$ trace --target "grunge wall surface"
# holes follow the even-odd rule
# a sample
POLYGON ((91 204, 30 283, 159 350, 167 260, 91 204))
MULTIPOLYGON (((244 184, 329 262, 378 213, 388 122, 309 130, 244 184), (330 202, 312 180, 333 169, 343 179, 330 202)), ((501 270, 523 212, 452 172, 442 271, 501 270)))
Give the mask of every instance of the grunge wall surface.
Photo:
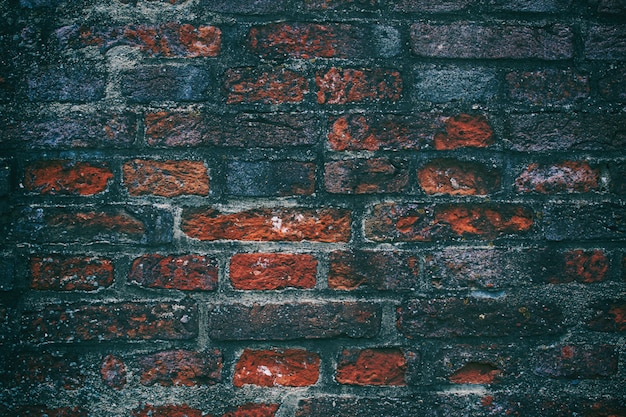
POLYGON ((8 416, 299 417, 326 416, 625 416, 626 304, 626 3, 622 0, 4 0, 0 6, 0 230, 0 414, 8 416))

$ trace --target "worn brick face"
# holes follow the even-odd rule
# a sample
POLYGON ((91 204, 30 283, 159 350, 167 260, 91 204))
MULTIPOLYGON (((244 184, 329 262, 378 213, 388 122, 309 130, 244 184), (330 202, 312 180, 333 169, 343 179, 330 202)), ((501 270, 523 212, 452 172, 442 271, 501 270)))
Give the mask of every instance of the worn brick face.
POLYGON ((599 190, 601 186, 600 181, 600 171, 596 168, 592 168, 586 161, 565 161, 565 162, 554 164, 543 164, 533 163, 527 166, 525 170, 516 178, 515 185, 516 191, 525 193, 534 192, 545 194, 550 194, 564 192, 570 193, 577 192, 586 192, 599 190))
POLYGON ((255 103, 266 104, 274 104, 297 103, 302 102, 309 90, 308 83, 303 74, 283 68, 274 68, 266 69, 260 68, 246 67, 230 69, 226 72, 224 86, 227 104, 251 104, 255 103))
POLYGON ((622 300, 608 300, 605 302, 593 305, 594 311, 594 316, 588 323, 589 328, 594 331, 603 332, 613 332, 617 333, 626 331, 626 301, 622 300))
POLYGON ((171 100, 185 102, 195 102, 207 100, 212 79, 206 67, 196 66, 179 66, 171 64, 164 65, 152 65, 140 66, 124 71, 121 76, 121 94, 131 102, 144 104, 156 101, 171 100))
POLYGON ((623 25, 594 25, 589 28, 584 41, 585 53, 585 57, 592 60, 605 60, 618 61, 626 59, 626 46, 624 42, 626 39, 626 31, 623 25))
POLYGON ((438 150, 450 150, 465 147, 469 147, 482 148, 487 147, 494 143, 493 131, 488 121, 485 116, 479 115, 460 114, 460 115, 448 118, 445 122, 445 132, 440 132, 435 135, 434 140, 434 147, 438 150))
POLYGON ((124 362, 119 358, 111 354, 109 354, 103 358, 100 368, 100 374, 104 383, 111 388, 118 390, 123 389, 127 383, 127 368, 124 362))
POLYGON ((396 193, 401 192, 407 188, 409 175, 407 162, 402 160, 383 158, 372 158, 368 159, 358 159, 329 162, 325 164, 324 181, 326 190, 331 193, 356 194, 389 193, 396 193))
POLYGON ((65 390, 73 391, 78 389, 84 384, 86 377, 85 371, 76 365, 80 362, 78 355, 72 353, 64 354, 28 351, 26 350, 14 356, 8 365, 11 381, 18 385, 25 385, 30 386, 35 385, 55 387, 65 390))
POLYGON ((50 161, 38 161, 26 167, 24 177, 24 186, 27 190, 43 194, 60 195, 83 195, 87 196, 104 192, 107 188, 109 181, 113 178, 113 174, 107 163, 76 162, 67 160, 52 160, 50 161))
POLYGON ((448 378, 452 383, 459 384, 490 384, 494 382, 502 372, 502 371, 493 365, 488 363, 470 362, 452 373, 448 378))
POLYGON ((275 350, 251 350, 247 349, 241 355, 237 362, 234 373, 233 382, 234 387, 241 387, 247 384, 268 387, 276 386, 301 387, 313 385, 318 381, 320 372, 320 357, 315 353, 297 349, 275 350))
POLYGON ((51 256, 49 257, 33 257, 30 262, 31 276, 30 287, 39 290, 71 291, 75 290, 90 291, 108 287, 113 284, 114 276, 113 277, 114 269, 112 261, 104 258, 82 257, 67 257, 51 256))
POLYGON ((151 404, 147 404, 141 407, 132 411, 132 417, 202 417, 205 415, 201 410, 193 408, 185 404, 181 405, 166 405, 156 406, 151 404))
POLYGON ((316 283, 317 261, 313 256, 306 254, 251 253, 242 253, 232 256, 230 263, 230 279, 234 289, 245 290, 274 290, 286 288, 292 288, 309 289, 314 287, 316 283))
POLYGON ((558 105, 572 104, 590 97, 590 85, 588 76, 580 73, 576 73, 570 70, 543 70, 541 71, 521 71, 511 72, 506 75, 507 86, 509 97, 513 100, 532 105, 545 105, 549 104, 558 105))
POLYGON ((233 161, 228 164, 227 183, 227 189, 230 194, 241 196, 273 196, 310 195, 315 191, 315 176, 316 168, 315 164, 309 162, 291 161, 233 161))
POLYGON ((496 169, 487 167, 482 163, 461 161, 450 159, 437 159, 426 164, 417 171, 418 181, 421 188, 428 194, 469 195, 484 195, 496 192, 500 189, 500 173, 496 169))
POLYGON ((156 384, 164 386, 184 386, 213 385, 221 381, 222 363, 221 351, 198 352, 183 350, 174 350, 172 351, 165 351, 145 356, 139 359, 140 377, 140 384, 149 386, 156 384))
POLYGON ((130 194, 136 196, 149 194, 167 197, 173 197, 183 195, 209 195, 209 181, 208 170, 202 161, 191 161, 187 160, 177 161, 159 161, 135 159, 124 164, 123 168, 124 182, 130 194))
POLYGON ((535 356, 536 365, 534 371, 536 374, 552 378, 583 379, 607 377, 617 373, 618 367, 618 358, 614 346, 604 344, 602 345, 585 345, 581 346, 573 345, 559 345, 538 351, 535 356))
POLYGON ((317 103, 322 104, 340 104, 366 102, 398 102, 401 98, 403 89, 401 76, 398 71, 390 69, 357 69, 349 68, 343 69, 334 67, 326 71, 318 71, 316 75, 317 95, 317 103))
POLYGON ((239 406, 233 410, 227 412, 221 417, 274 417, 279 407, 278 404, 249 403, 239 406))
POLYGON ((156 254, 149 254, 138 258, 133 261, 128 277, 129 281, 148 288, 154 288, 173 289, 187 291, 210 291, 217 289, 218 275, 217 261, 206 256, 194 255, 168 256, 156 254))
POLYGON ((405 379, 405 375, 407 367, 407 360, 404 353, 399 349, 364 349, 362 350, 344 350, 341 354, 337 369, 335 379, 341 384, 366 386, 370 385, 379 386, 401 386, 406 385, 405 379))

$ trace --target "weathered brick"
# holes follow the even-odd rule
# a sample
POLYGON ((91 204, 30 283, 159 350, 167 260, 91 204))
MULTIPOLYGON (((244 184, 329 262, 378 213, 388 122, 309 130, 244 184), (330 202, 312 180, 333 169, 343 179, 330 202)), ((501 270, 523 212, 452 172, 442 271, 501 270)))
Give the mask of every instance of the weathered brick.
POLYGON ((77 48, 92 46, 98 46, 103 52, 120 45, 135 47, 150 56, 177 57, 214 57, 219 54, 221 47, 221 30, 214 26, 204 25, 198 26, 171 22, 155 26, 143 25, 132 25, 110 28, 79 26, 68 26, 57 29, 54 34, 62 44, 77 48))
POLYGON ((592 240, 623 239, 626 234, 626 206, 615 203, 602 203, 598 204, 588 203, 575 204, 570 203, 566 204, 551 204, 544 209, 544 231, 546 239, 554 241, 575 240, 592 240))
POLYGON ((68 160, 48 160, 46 161, 39 161, 29 164, 25 169, 24 180, 23 184, 26 190, 43 194, 58 195, 82 195, 86 196, 93 195, 106 191, 109 181, 113 178, 113 174, 107 163, 79 162, 68 160))
POLYGON ((276 59, 285 58, 300 58, 304 59, 319 58, 357 58, 365 56, 371 42, 366 31, 357 26, 346 24, 322 24, 298 22, 280 23, 254 26, 249 30, 248 43, 252 52, 266 58, 276 59))
POLYGON ((407 161, 398 159, 382 158, 369 158, 367 159, 352 159, 328 162, 324 166, 324 184, 327 191, 331 193, 345 194, 399 193, 406 190, 409 182, 409 173, 407 161))
POLYGON ((315 288, 317 268, 317 261, 313 256, 306 254, 266 253, 241 253, 233 255, 230 262, 230 279, 234 289, 245 290, 275 290, 287 288, 295 288, 306 289, 315 288))
POLYGON ((445 119, 445 132, 438 132, 434 138, 434 146, 436 150, 451 150, 465 147, 482 148, 490 146, 494 143, 493 131, 490 124, 484 115, 480 115, 461 114, 459 115, 445 119))
POLYGON ((606 254, 601 250, 582 250, 578 249, 556 254, 547 255, 545 281, 555 284, 574 282, 585 284, 606 281, 609 277, 609 271, 610 261, 606 254))
POLYGON ((584 74, 570 70, 563 70, 548 69, 536 71, 517 71, 506 73, 507 93, 509 98, 520 103, 532 105, 562 105, 573 104, 588 98, 590 94, 590 90, 589 77, 584 74))
POLYGON ((509 24, 497 26, 482 25, 473 23, 459 22, 452 24, 436 24, 422 22, 411 25, 411 45, 414 54, 418 56, 441 58, 506 59, 528 59, 559 60, 573 58, 573 32, 569 27, 558 24, 547 26, 525 26, 509 24))
POLYGON ((353 251, 335 251, 330 254, 329 259, 328 286, 333 289, 340 290, 353 290, 359 288, 369 288, 377 290, 391 290, 395 291, 406 290, 413 290, 419 286, 419 258, 415 254, 407 252, 389 251, 357 250, 353 251))
POLYGON ((175 161, 171 160, 165 161, 144 160, 137 159, 126 162, 123 167, 124 183, 130 195, 135 196, 150 194, 159 196, 172 197, 183 195, 197 195, 206 196, 209 192, 209 177, 207 168, 202 161, 182 160, 175 161))
POLYGON ((426 194, 472 195, 485 195, 497 192, 500 188, 500 183, 501 173, 497 169, 489 168, 484 164, 478 162, 447 159, 442 158, 431 161, 418 169, 417 177, 420 186, 426 194))
POLYGON ((393 203, 382 203, 374 206, 370 209, 365 220, 365 232, 368 239, 381 242, 406 241, 423 241, 463 239, 493 239, 512 234, 524 234, 533 228, 534 220, 533 210, 525 206, 508 204, 443 204, 434 206, 412 203, 399 204, 393 203))
POLYGON ((64 115, 40 114, 33 118, 20 121, 13 125, 7 126, 0 125, 5 133, 0 138, 0 143, 8 144, 14 147, 25 147, 29 149, 44 148, 62 149, 69 148, 127 148, 131 146, 135 138, 136 128, 137 123, 135 114, 128 112, 118 113, 100 112, 96 113, 71 113, 64 115))
POLYGON ((415 98, 419 101, 424 101, 436 103, 442 103, 459 101, 474 102, 483 102, 495 99, 498 93, 499 85, 495 69, 473 66, 469 68, 462 66, 421 66, 416 68, 414 82, 415 98))
POLYGON ((9 291, 13 289, 15 277, 15 261, 12 257, 4 255, 0 257, 0 291, 9 291))
POLYGON ((92 291, 108 287, 113 284, 113 265, 110 259, 91 257, 70 257, 50 256, 48 257, 32 257, 30 261, 30 287, 38 290, 71 291, 77 290, 82 291, 92 291))
POLYGON ((571 345, 558 345, 540 350, 536 352, 535 357, 534 373, 538 375, 553 378, 581 379, 608 377, 617 373, 618 369, 618 358, 615 346, 603 344, 601 345, 571 345))
POLYGON ((316 168, 315 163, 295 161, 230 161, 227 167, 226 185, 229 194, 240 196, 273 196, 306 195, 314 194, 315 186, 315 174, 316 168))
POLYGON ((584 39, 584 54, 587 59, 596 60, 602 60, 621 61, 626 60, 626 31, 623 24, 621 25, 594 25, 589 28, 584 39))
POLYGON ((243 68, 235 68, 227 70, 224 77, 224 87, 227 104, 274 104, 297 103, 302 102, 309 91, 308 83, 305 76, 301 73, 284 68, 267 68, 245 67, 243 68))
POLYGON ((260 208, 229 214, 223 214, 211 208, 188 208, 183 211, 181 227, 184 233, 190 237, 202 240, 219 240, 223 239, 232 240, 261 241, 300 241, 305 240, 325 242, 344 242, 350 239, 350 211, 342 209, 322 208, 317 209, 303 208, 260 208))
POLYGON ((107 354, 103 359, 100 368, 100 374, 104 383, 111 388, 117 390, 123 389, 127 383, 127 369, 125 363, 119 358, 111 354, 107 354))
POLYGON ((182 102, 196 102, 206 100, 209 96, 209 90, 212 86, 213 78, 205 67, 189 65, 185 66, 170 64, 162 65, 146 65, 123 71, 120 80, 120 89, 123 96, 133 103, 149 103, 153 101, 163 101, 170 100, 182 102))
POLYGON ((147 113, 145 119, 147 141, 152 146, 166 146, 171 147, 209 145, 244 148, 256 147, 267 148, 277 148, 314 145, 317 141, 317 130, 313 116, 306 114, 289 114, 285 113, 251 114, 242 113, 234 114, 204 114, 160 111, 156 113, 147 113))
POLYGON ((194 305, 187 303, 139 303, 126 302, 107 304, 62 304, 48 305, 38 311, 26 311, 22 317, 22 330, 24 339, 35 343, 56 342, 124 340, 186 340, 195 338, 198 332, 197 313, 194 305))
POLYGON ((6 166, 4 163, 0 163, 0 197, 6 196, 10 193, 12 188, 12 184, 11 173, 12 171, 10 166, 6 166))
POLYGON ((600 96, 607 101, 618 102, 626 102, 626 68, 615 68, 607 71, 600 76, 598 84, 600 96))
POLYGON ((383 349, 347 349, 342 351, 338 361, 335 379, 339 384, 366 386, 402 386, 406 385, 405 375, 408 365, 407 355, 401 349, 391 348, 383 349))
POLYGON ((8 369, 12 382, 20 386, 32 386, 34 385, 45 386, 66 390, 76 390, 82 387, 86 378, 85 368, 80 366, 80 358, 75 354, 69 353, 65 354, 42 352, 23 351, 13 356, 8 364, 8 369))
POLYGON ((511 150, 526 152, 582 150, 620 150, 626 146, 626 135, 622 128, 626 120, 626 116, 621 114, 601 114, 579 113, 566 114, 536 113, 532 114, 515 114, 510 117, 509 122, 510 134, 506 141, 511 150))
POLYGON ((565 193, 572 193, 596 191, 601 188, 601 174, 599 169, 593 168, 585 161, 566 161, 561 163, 551 164, 530 163, 525 169, 515 180, 515 190, 518 192, 529 193, 533 192, 545 194, 565 193))
POLYGON ((140 384, 149 386, 156 384, 164 386, 186 386, 213 385, 221 382, 221 374, 223 365, 221 352, 217 350, 204 352, 199 352, 184 350, 164 351, 142 357, 138 361, 140 373, 140 384))
POLYGON ((399 102, 402 96, 403 86, 402 78, 398 70, 377 68, 371 69, 339 68, 334 67, 327 70, 316 72, 317 100, 318 104, 340 104, 368 102, 372 103, 383 102, 399 102))
POLYGON ((591 4, 596 7, 596 10, 600 13, 610 15, 616 15, 623 14, 626 10, 626 2, 623 0, 590 0, 591 4))
POLYGON ((12 410, 10 415, 13 417, 88 417, 89 415, 88 411, 79 407, 62 407, 54 408, 43 406, 23 406, 16 409, 12 410))
POLYGON ((134 260, 129 273, 128 280, 141 286, 153 288, 173 289, 187 291, 211 291, 217 289, 218 277, 218 268, 216 260, 200 255, 191 255, 169 256, 154 254, 148 254, 134 260))
POLYGON ((35 73, 32 73, 28 80, 28 90, 27 94, 30 101, 35 102, 61 102, 80 103, 93 102, 101 99, 105 96, 106 80, 106 74, 97 70, 95 66, 91 67, 84 65, 75 66, 70 65, 63 67, 56 67, 44 68, 35 73))
POLYGON ((202 9, 222 13, 231 13, 257 15, 271 14, 275 14, 277 10, 285 10, 288 6, 288 0, 260 0, 252 2, 248 0, 213 0, 202 5, 202 9))
POLYGON ((467 9, 473 2, 473 0, 436 0, 432 1, 416 0, 390 0, 389 3, 394 11, 407 12, 419 12, 434 13, 459 11, 467 9))
POLYGON ((592 399, 579 396, 573 396, 565 394, 544 396, 544 395, 518 393, 510 395, 489 396, 488 401, 484 401, 484 411, 488 415, 496 413, 514 416, 543 416, 566 417, 576 415, 588 417, 622 416, 626 411, 623 400, 608 397, 592 399))
POLYGON ((400 332, 408 338, 428 337, 433 338, 466 337, 489 337, 522 336, 557 334, 563 331, 564 323, 563 313, 559 307, 551 304, 540 304, 535 302, 521 303, 508 303, 502 300, 484 299, 473 299, 448 298, 446 299, 411 299, 404 302, 397 310, 397 325, 400 332))
POLYGON ((92 210, 83 210, 77 207, 63 208, 35 208, 31 207, 23 209, 14 216, 17 220, 13 233, 19 239, 42 242, 94 242, 101 241, 121 243, 127 242, 147 244, 171 243, 173 230, 173 217, 170 212, 145 206, 134 206, 124 209, 120 207, 107 206, 92 210))
POLYGON ((493 365, 488 363, 471 362, 456 370, 448 377, 450 382, 457 384, 489 384, 494 383, 502 371, 493 365))
POLYGON ((626 162, 613 162, 608 165, 611 180, 610 184, 610 188, 613 193, 621 195, 626 195, 626 162))
POLYGON ((378 6, 378 0, 302 0, 303 7, 309 10, 317 10, 321 11, 326 10, 352 10, 367 11, 376 9, 378 6))
POLYGON ((248 403, 226 412, 222 417, 274 417, 279 408, 278 404, 249 403, 248 403))
POLYGON ((588 326, 592 331, 605 332, 626 332, 626 300, 606 300, 603 302, 599 302, 593 305, 595 312, 594 317, 588 321, 588 326))
POLYGON ((132 411, 132 416, 135 417, 202 417, 206 415, 201 410, 193 408, 185 404, 179 405, 166 405, 156 406, 151 404, 147 404, 132 411))
POLYGON ((215 340, 282 340, 317 339, 343 337, 358 338, 371 338, 379 332, 381 317, 381 309, 379 305, 373 303, 359 302, 331 302, 309 303, 271 304, 262 304, 246 305, 235 303, 216 306, 208 313, 209 337, 215 340))
POLYGON ((539 13, 566 13, 569 11, 572 4, 572 0, 491 0, 488 4, 489 10, 501 11, 539 13))
POLYGON ((245 349, 239 358, 235 367, 233 382, 234 387, 241 387, 247 384, 268 387, 276 386, 301 387, 313 385, 318 381, 320 373, 320 358, 318 354, 299 349, 271 350, 255 350, 245 349))
POLYGON ((446 343, 444 348, 437 352, 431 363, 433 375, 428 377, 455 384, 506 384, 509 380, 517 378, 521 370, 520 362, 524 362, 517 346, 505 343, 497 343, 478 340, 471 342, 446 343))

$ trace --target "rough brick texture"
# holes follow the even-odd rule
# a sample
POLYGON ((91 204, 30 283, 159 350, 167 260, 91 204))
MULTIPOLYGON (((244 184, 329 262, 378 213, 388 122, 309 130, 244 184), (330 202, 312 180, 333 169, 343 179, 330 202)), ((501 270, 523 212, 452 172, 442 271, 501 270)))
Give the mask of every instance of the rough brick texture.
POLYGON ((625 417, 626 228, 626 0, 8 0, 0 3, 0 411, 0 416, 73 417, 445 417, 450 416, 625 417))

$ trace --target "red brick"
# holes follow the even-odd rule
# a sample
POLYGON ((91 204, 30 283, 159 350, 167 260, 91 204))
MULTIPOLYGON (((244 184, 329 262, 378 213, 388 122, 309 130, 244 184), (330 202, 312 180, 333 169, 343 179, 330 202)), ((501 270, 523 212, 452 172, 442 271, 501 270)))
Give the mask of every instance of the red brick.
POLYGON ((430 337, 435 338, 466 337, 489 337, 522 336, 557 334, 563 331, 564 323, 563 313, 559 308, 553 305, 532 302, 520 304, 508 304, 503 300, 446 298, 448 299, 413 299, 405 301, 397 310, 397 325, 400 332, 408 338, 430 337))
POLYGON ((324 242, 344 242, 349 240, 350 234, 350 212, 342 209, 323 208, 317 209, 295 208, 267 208, 253 209, 241 212, 229 214, 223 214, 211 208, 199 208, 197 209, 187 209, 183 211, 181 227, 184 233, 193 238, 210 241, 223 239, 232 240, 259 241, 299 241, 306 240, 324 242))
POLYGON ((445 132, 439 132, 434 138, 434 147, 438 150, 450 150, 465 147, 469 147, 482 148, 490 146, 494 141, 492 128, 485 116, 481 115, 460 114, 460 115, 448 118, 445 122, 445 132))
POLYGON ((116 390, 120 390, 124 388, 127 382, 127 369, 125 363, 117 357, 111 354, 109 354, 103 358, 100 368, 100 374, 105 384, 111 388, 116 390))
POLYGON ((572 104, 585 99, 589 97, 590 90, 589 77, 583 74, 574 72, 570 70, 560 70, 548 69, 539 71, 521 71, 511 72, 506 75, 508 97, 515 101, 531 105, 561 105, 572 104))
POLYGON ((536 364, 533 371, 538 375, 552 378, 585 379, 604 377, 608 377, 617 373, 618 369, 618 357, 614 346, 604 344, 602 345, 559 345, 538 351, 535 356, 536 364))
POLYGON ((187 405, 164 405, 158 406, 147 404, 142 407, 132 411, 132 416, 135 417, 211 417, 210 415, 206 415, 200 410, 192 408, 187 405))
POLYGON ((608 279, 609 265, 609 260, 606 254, 600 250, 572 250, 562 254, 559 258, 553 259, 558 266, 559 271, 548 275, 547 280, 548 282, 556 284, 573 282, 584 283, 589 283, 600 282, 608 279))
POLYGON ((199 255, 168 256, 156 254, 148 254, 134 260, 128 277, 129 281, 149 288, 173 289, 187 291, 211 291, 217 289, 218 277, 218 268, 216 260, 199 255))
POLYGON ((592 331, 605 332, 613 332, 615 333, 626 332, 626 301, 622 300, 607 300, 604 302, 598 303, 594 305, 595 313, 594 317, 588 321, 588 326, 592 331))
POLYGON ((336 378, 337 382, 341 384, 367 386, 402 386, 406 385, 405 376, 407 365, 407 361, 405 353, 398 349, 387 348, 389 349, 382 349, 344 350, 341 354, 337 367, 336 378))
POLYGON ((489 168, 485 165, 477 162, 461 161, 453 159, 436 159, 426 164, 417 171, 418 181, 420 186, 426 194, 472 195, 485 195, 497 192, 500 188, 500 180, 501 174, 497 169, 489 168))
POLYGON ((227 189, 230 194, 240 196, 274 196, 307 195, 313 194, 315 190, 315 177, 316 167, 314 163, 289 160, 287 161, 231 161, 228 165, 227 180, 227 189))
POLYGON ((122 27, 108 28, 81 27, 73 26, 57 29, 55 33, 60 42, 78 48, 92 46, 98 46, 104 52, 113 47, 120 45, 135 47, 150 56, 177 57, 214 57, 219 54, 221 46, 221 32, 219 28, 206 25, 197 27, 189 24, 182 24, 171 22, 157 26, 139 25, 130 25, 122 27))
POLYGON ((297 22, 291 23, 273 23, 261 26, 254 26, 250 29, 248 41, 252 52, 266 58, 300 58, 304 59, 319 58, 356 58, 366 56, 368 41, 365 31, 356 26, 345 24, 321 24, 297 22))
POLYGON ((206 66, 196 65, 151 64, 134 67, 123 71, 120 75, 120 89, 122 96, 132 103, 143 104, 159 101, 200 102, 209 99, 209 91, 215 84, 215 78, 206 66))
POLYGON ((320 373, 320 356, 314 353, 298 349, 272 350, 254 350, 246 349, 238 360, 234 371, 233 384, 236 388, 248 384, 266 387, 280 386, 295 387, 301 387, 313 385, 318 381, 320 373))
POLYGON ((230 279, 234 288, 240 290, 274 290, 288 288, 296 288, 305 289, 314 288, 316 281, 317 261, 313 256, 306 254, 253 253, 242 253, 232 256, 230 264, 230 279))
POLYGON ((242 113, 232 114, 205 114, 161 111, 154 113, 146 113, 145 120, 147 141, 149 145, 160 147, 183 147, 205 145, 244 148, 256 147, 265 148, 277 148, 314 145, 317 141, 317 130, 314 119, 309 114, 295 113, 291 114, 281 113, 257 114, 242 113))
POLYGON ((109 287, 113 282, 113 263, 108 259, 89 257, 63 257, 55 256, 53 257, 35 257, 31 258, 31 278, 30 287, 39 290, 70 291, 78 290, 81 291, 91 291, 109 287))
POLYGON ((229 411, 222 415, 222 417, 274 417, 279 407, 279 404, 269 404, 253 403, 249 403, 238 407, 236 409, 229 411))
POLYGON ((68 160, 52 160, 48 161, 38 161, 27 166, 25 170, 24 181, 24 186, 26 190, 43 194, 58 195, 56 194, 82 195, 86 196, 93 195, 103 192, 107 189, 109 180, 113 178, 113 174, 107 163, 76 162, 68 160))
POLYGON ((308 83, 303 74, 283 68, 273 68, 269 69, 247 67, 226 70, 224 86, 226 93, 226 104, 233 104, 275 104, 298 103, 303 101, 309 90, 308 83))
POLYGON ((449 377, 450 382, 457 384, 492 384, 502 372, 496 367, 487 363, 483 363, 469 362, 461 368, 453 372, 449 377))
POLYGON ((208 319, 209 329, 209 337, 215 340, 280 340, 321 339, 342 337, 359 338, 369 338, 374 336, 379 332, 381 316, 381 307, 375 303, 357 302, 322 302, 318 303, 300 302, 294 302, 285 304, 263 304, 245 305, 235 303, 217 306, 209 311, 208 319))
POLYGON ((511 24, 492 26, 461 22, 447 24, 415 23, 411 28, 411 40, 413 53, 418 56, 438 58, 508 59, 530 59, 559 60, 572 58, 574 52, 573 41, 573 32, 569 27, 557 24, 543 27, 537 26, 524 26, 511 24))
POLYGON ((140 370, 140 383, 147 386, 158 384, 164 386, 186 386, 213 385, 221 382, 222 360, 222 355, 218 350, 206 352, 198 352, 183 350, 173 350, 160 352, 140 358, 138 362, 140 370))
POLYGON ((197 315, 195 306, 187 303, 135 303, 128 302, 108 304, 58 304, 46 306, 38 311, 26 311, 22 317, 22 330, 24 339, 35 343, 58 342, 134 340, 187 340, 195 338, 198 332, 197 315))
POLYGON ((492 239, 511 234, 523 234, 531 230, 534 223, 533 211, 526 206, 507 204, 445 204, 433 206, 410 203, 401 204, 389 203, 382 203, 373 206, 365 220, 365 231, 367 238, 379 242, 448 240, 461 238, 466 239, 492 239))
POLYGON ((13 356, 8 364, 8 369, 12 379, 18 386, 28 386, 35 385, 52 387, 56 389, 71 390, 77 390, 83 387, 86 377, 85 369, 81 366, 80 358, 75 354, 70 353, 66 354, 62 354, 43 352, 25 352, 24 351, 13 356))
POLYGON ((147 195, 154 195, 168 197, 174 197, 182 195, 197 195, 206 196, 209 192, 209 178, 207 169, 203 162, 187 160, 171 161, 157 161, 136 159, 125 163, 123 167, 124 183, 130 195, 134 196, 147 195))
POLYGON ((587 32, 584 41, 584 57, 591 60, 599 60, 622 61, 626 59, 626 31, 622 23, 617 25, 592 25, 587 32))
POLYGON ((335 251, 330 254, 330 263, 328 275, 328 287, 337 290, 353 290, 359 288, 369 288, 377 290, 391 290, 395 291, 406 290, 413 290, 419 286, 419 258, 410 252, 359 250, 357 251, 335 251))
POLYGON ((515 179, 515 191, 528 193, 533 192, 545 194, 551 194, 563 192, 571 193, 596 191, 601 188, 601 175, 599 169, 593 168, 585 161, 565 161, 565 162, 554 164, 543 164, 533 163, 527 166, 525 170, 515 179))
POLYGON ((24 406, 12 411, 10 415, 13 417, 88 417, 89 415, 85 409, 77 407, 65 407, 53 408, 42 406, 24 406))
POLYGON ((401 99, 403 87, 401 74, 397 70, 376 68, 374 69, 332 68, 325 71, 318 71, 316 75, 317 95, 317 103, 322 104, 341 104, 367 102, 397 102, 401 99))
POLYGON ((398 193, 407 189, 409 178, 408 163, 402 160, 385 158, 370 158, 366 159, 356 159, 328 162, 324 164, 324 182, 326 190, 331 193, 346 194, 398 193))

